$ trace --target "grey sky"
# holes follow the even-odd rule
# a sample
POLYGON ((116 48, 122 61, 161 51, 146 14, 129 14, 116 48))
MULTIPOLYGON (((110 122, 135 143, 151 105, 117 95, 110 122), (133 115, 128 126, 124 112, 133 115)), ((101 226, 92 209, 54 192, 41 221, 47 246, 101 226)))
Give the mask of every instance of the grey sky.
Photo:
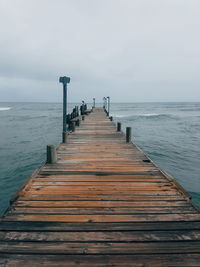
POLYGON ((119 102, 150 101, 200 101, 200 15, 200 0, 194 0, 0 0, 0 101, 53 101, 57 102, 62 100, 62 89, 58 81, 58 76, 67 75, 71 77, 71 83, 69 87, 69 101, 89 100, 95 97, 100 101, 104 95, 110 95, 113 101, 119 102))

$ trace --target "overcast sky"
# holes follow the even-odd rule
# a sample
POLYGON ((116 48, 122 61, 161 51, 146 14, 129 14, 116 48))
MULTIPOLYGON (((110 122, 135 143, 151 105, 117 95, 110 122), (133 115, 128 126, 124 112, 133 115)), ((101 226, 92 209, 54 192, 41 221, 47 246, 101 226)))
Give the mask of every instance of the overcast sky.
POLYGON ((62 101, 62 86, 58 82, 59 76, 71 76, 71 82, 68 89, 70 102, 84 99, 88 101, 94 97, 101 101, 103 96, 110 95, 113 101, 118 102, 175 101, 200 101, 200 0, 194 0, 47 0, 0 0, 0 101, 41 101, 58 102, 62 101))

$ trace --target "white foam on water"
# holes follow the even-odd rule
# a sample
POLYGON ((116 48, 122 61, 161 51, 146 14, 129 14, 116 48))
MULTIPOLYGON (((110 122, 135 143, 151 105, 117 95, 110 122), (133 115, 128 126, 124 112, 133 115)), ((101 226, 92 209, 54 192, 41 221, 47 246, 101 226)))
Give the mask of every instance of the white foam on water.
POLYGON ((119 118, 123 118, 128 117, 126 118, 133 117, 158 117, 160 116, 167 115, 169 114, 164 114, 152 113, 148 113, 140 114, 134 113, 136 114, 131 114, 121 115, 117 114, 115 115, 116 114, 112 115, 119 118))
POLYGON ((158 116, 162 114, 152 113, 145 113, 147 114, 142 114, 139 116, 147 116, 145 117, 158 116))
POLYGON ((11 107, 0 107, 0 111, 6 111, 11 109, 11 107))
POLYGON ((119 118, 127 117, 131 115, 123 115, 115 114, 117 115, 112 115, 119 118))

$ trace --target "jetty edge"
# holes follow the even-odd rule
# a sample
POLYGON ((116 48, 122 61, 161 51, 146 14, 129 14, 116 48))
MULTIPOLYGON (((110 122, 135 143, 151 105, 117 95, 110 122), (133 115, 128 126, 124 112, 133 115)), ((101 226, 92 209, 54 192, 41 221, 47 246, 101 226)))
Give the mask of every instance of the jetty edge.
POLYGON ((105 109, 93 107, 91 111, 85 108, 84 115, 75 116, 69 120, 69 130, 62 143, 57 147, 49 146, 47 153, 49 161, 39 168, 13 197, 10 206, 0 221, 0 266, 85 266, 200 266, 200 212, 191 202, 189 194, 171 177, 153 163, 131 140, 131 129, 127 127, 125 135, 121 130, 121 125, 115 124, 105 109))

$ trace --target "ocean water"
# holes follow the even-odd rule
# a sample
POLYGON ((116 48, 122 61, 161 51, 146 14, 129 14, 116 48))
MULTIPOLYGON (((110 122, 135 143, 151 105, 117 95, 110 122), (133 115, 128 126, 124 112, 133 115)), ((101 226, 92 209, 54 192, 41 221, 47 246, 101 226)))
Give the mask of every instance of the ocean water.
MULTIPOLYGON (((191 194, 194 204, 200 207, 200 103, 111 103, 111 109, 110 113, 113 117, 115 122, 121 122, 124 132, 126 126, 131 126, 133 138, 134 142, 160 167, 169 173, 191 194)), ((32 172, 45 161, 46 144, 57 144, 61 142, 62 124, 62 104, 56 103, 0 103, 0 215, 8 208, 10 198, 25 181, 32 172)), ((77 104, 68 104, 69 110, 77 104)))

